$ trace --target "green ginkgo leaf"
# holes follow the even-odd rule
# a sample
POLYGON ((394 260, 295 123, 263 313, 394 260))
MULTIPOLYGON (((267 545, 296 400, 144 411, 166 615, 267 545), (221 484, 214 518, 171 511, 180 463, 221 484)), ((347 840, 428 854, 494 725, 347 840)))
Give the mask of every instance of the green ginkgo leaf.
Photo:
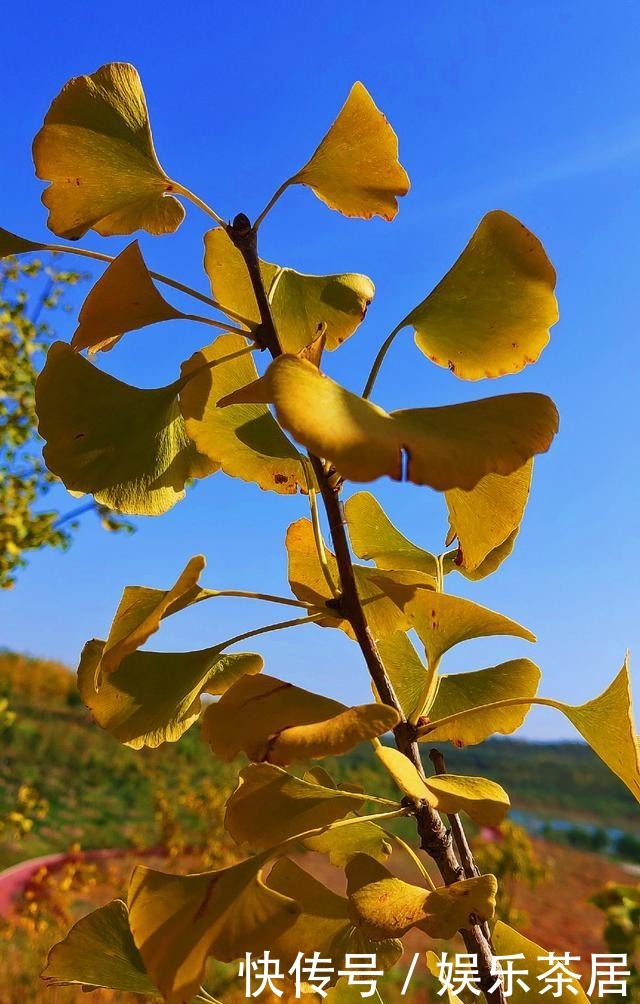
POLYGON ((262 657, 256 654, 225 654, 219 646, 192 652, 171 653, 135 651, 124 657, 115 670, 104 676, 98 690, 95 683, 105 642, 95 639, 84 646, 78 671, 78 687, 82 700, 96 722, 119 741, 135 749, 157 746, 165 742, 176 742, 199 717, 202 711, 201 696, 203 692, 222 694, 243 675, 259 673, 263 665, 262 657))
POLYGON ((558 415, 552 401, 544 395, 532 393, 509 394, 450 406, 403 410, 390 413, 338 385, 309 361, 285 354, 274 360, 262 378, 219 402, 223 405, 242 403, 273 403, 279 423, 310 452, 330 460, 343 477, 360 482, 372 481, 384 475, 445 491, 455 488, 470 490, 488 473, 511 474, 536 454, 547 451, 558 428, 558 415), (406 471, 402 465, 406 454, 406 471))
POLYGON ((253 762, 266 762, 285 767, 288 763, 344 753, 361 742, 383 734, 397 725, 398 715, 394 708, 383 705, 364 705, 348 708, 340 703, 266 675, 242 678, 221 697, 220 701, 208 707, 203 718, 203 735, 215 754, 230 762, 242 750, 253 762))
POLYGON ((471 578, 474 573, 490 574, 511 551, 524 514, 529 495, 534 461, 530 461, 508 476, 490 474, 481 479, 473 490, 467 491, 456 489, 445 492, 445 499, 449 510, 450 536, 458 539, 458 551, 453 562, 449 564, 448 570, 455 568, 471 578))
POLYGON ((160 515, 184 497, 188 479, 205 477, 216 469, 210 460, 198 453, 187 434, 177 399, 179 387, 178 383, 155 389, 140 389, 122 382, 96 368, 65 343, 57 342, 50 347, 45 366, 36 383, 36 409, 39 420, 39 432, 46 441, 44 456, 49 470, 60 477, 69 491, 93 494, 97 501, 115 510, 133 515, 160 515))
POLYGON ((450 939, 461 928, 468 927, 470 914, 488 920, 494 915, 497 884, 494 876, 486 875, 464 880, 431 892, 394 877, 385 866, 364 855, 358 855, 351 860, 346 868, 348 895, 353 919, 359 924, 364 934, 375 941, 402 936, 415 926, 433 938, 450 939))
POLYGON ((171 875, 138 866, 134 871, 129 888, 128 901, 131 931, 147 972, 161 991, 167 1004, 182 1004, 195 994, 200 986, 207 957, 212 956, 221 962, 228 962, 249 952, 257 954, 271 947, 272 942, 295 921, 300 909, 294 900, 266 886, 261 873, 267 856, 260 855, 221 870, 189 875, 171 875))
POLYGON ((267 407, 259 404, 241 404, 222 409, 217 407, 219 399, 256 379, 257 373, 252 356, 246 352, 247 343, 241 335, 221 335, 210 345, 196 353, 182 366, 182 377, 192 376, 181 389, 179 402, 187 433, 200 453, 230 476, 257 483, 261 488, 284 494, 295 493, 299 488, 306 489, 306 481, 300 455, 279 427, 267 407))
POLYGON ((549 328, 558 320, 558 309, 554 294, 555 272, 539 240, 518 220, 503 211, 494 211, 485 215, 462 254, 438 285, 399 325, 398 330, 408 325, 414 328, 416 343, 424 354, 435 363, 448 368, 461 379, 474 380, 518 372, 526 365, 536 361, 549 340, 549 328))
POLYGON ((46 243, 35 242, 14 234, 0 227, 0 258, 41 250, 47 247, 46 243))
POLYGON ((329 824, 362 807, 367 797, 324 786, 306 779, 299 778, 270 763, 250 764, 240 772, 238 786, 227 802, 224 827, 238 844, 247 844, 254 850, 264 850, 275 846, 297 834, 329 824))
POLYGON ((410 187, 409 178, 398 160, 398 142, 395 132, 362 83, 356 82, 338 116, 307 164, 290 179, 286 184, 305 184, 329 207, 349 216, 368 219, 376 215, 391 221, 398 212, 397 197, 405 195, 410 187))
POLYGON ((76 240, 91 228, 105 236, 130 233, 140 228, 156 235, 175 231, 184 218, 184 209, 170 193, 180 189, 161 168, 154 149, 144 93, 136 68, 126 63, 109 63, 90 75, 72 78, 54 100, 34 141, 33 154, 37 177, 52 182, 41 198, 49 212, 48 226, 56 235, 76 240))
POLYGON ((79 323, 71 342, 72 347, 78 351, 88 349, 90 353, 109 350, 116 344, 125 333, 162 321, 177 319, 190 319, 190 316, 175 308, 164 299, 155 286, 142 256, 138 242, 129 245, 114 259, 86 297, 78 317, 79 323))
POLYGON ((496 733, 507 735, 516 731, 523 723, 529 710, 529 700, 535 696, 541 677, 540 669, 528 659, 516 659, 482 670, 441 676, 435 700, 425 711, 429 720, 421 731, 423 740, 431 742, 449 741, 459 747, 478 744, 496 733), (511 706, 501 703, 514 698, 523 698, 523 704, 511 706))
POLYGON ((203 594, 197 582, 205 564, 204 556, 198 555, 190 559, 174 584, 166 590, 137 586, 125 587, 108 634, 100 664, 101 672, 110 673, 116 669, 124 657, 139 648, 159 629, 162 619, 187 607, 203 594))
POLYGON ((286 857, 276 862, 266 881, 270 888, 297 901, 301 912, 292 925, 282 932, 270 947, 271 955, 282 963, 283 971, 289 970, 301 951, 306 959, 317 952, 321 958, 330 960, 332 970, 329 986, 334 984, 345 967, 347 955, 374 954, 376 958, 376 968, 386 971, 398 961, 403 951, 402 942, 391 938, 374 942, 351 920, 348 900, 332 891, 324 884, 286 857))
POLYGON ((53 947, 49 953, 46 967, 40 977, 48 987, 79 986, 86 991, 98 988, 104 988, 149 996, 156 998, 162 996, 148 976, 130 930, 127 906, 120 900, 115 900, 85 916, 74 925, 64 939, 53 947))
POLYGON ((427 682, 427 671, 407 634, 399 631, 377 640, 377 647, 394 690, 406 718, 410 718, 422 708, 425 686, 427 682))
MULTIPOLYGON (((288 558, 288 576, 292 591, 297 598, 318 608, 326 610, 326 615, 316 621, 320 626, 339 628, 351 637, 355 637, 351 625, 331 604, 333 595, 328 585, 319 560, 311 521, 303 518, 292 524, 287 530, 286 543, 288 558)), ((420 571, 392 570, 379 570, 355 564, 354 571, 358 592, 369 627, 375 639, 384 638, 408 627, 407 619, 392 597, 393 589, 403 587, 409 590, 420 588, 431 589, 433 582, 432 577, 420 571)), ((326 552, 327 564, 335 582, 339 581, 338 566, 334 556, 327 548, 326 552)))
POLYGON ((358 557, 373 561, 377 567, 385 569, 406 569, 419 570, 435 578, 437 574, 437 564, 435 556, 414 544, 403 535, 388 518, 377 499, 369 492, 359 492, 346 501, 345 510, 352 547, 358 557))
MULTIPOLYGON (((528 1004, 532 996, 544 994, 545 986, 551 988, 553 997, 564 1004, 589 1004, 589 999, 586 995, 578 979, 572 979, 563 972, 563 982, 557 982, 551 977, 551 983, 542 983, 539 979, 553 967, 550 953, 503 922, 498 920, 493 928, 492 937, 495 954, 504 957, 514 956, 517 960, 517 968, 523 972, 522 981, 528 989, 521 986, 516 978, 513 982, 512 993, 509 998, 512 1004, 528 1004)), ((555 952, 555 958, 560 957, 555 952)))
MULTIPOLYGON (((333 350, 354 333, 362 321, 375 292, 373 284, 367 276, 351 273, 323 276, 309 275, 265 262, 260 262, 261 273, 281 347, 286 352, 295 354, 312 343, 322 332, 326 350, 333 350)), ((205 268, 209 276, 213 296, 221 304, 257 324, 261 318, 244 259, 223 229, 215 228, 205 235, 205 268)))

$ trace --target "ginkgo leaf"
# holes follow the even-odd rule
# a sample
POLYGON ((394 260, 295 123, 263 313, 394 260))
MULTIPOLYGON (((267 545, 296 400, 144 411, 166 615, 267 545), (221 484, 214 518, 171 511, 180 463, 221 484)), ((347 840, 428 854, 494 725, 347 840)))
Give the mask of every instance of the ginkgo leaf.
POLYGON ((398 749, 381 744, 376 747, 375 754, 401 791, 416 802, 426 801, 434 808, 443 813, 448 814, 464 811, 476 822, 482 825, 497 826, 502 822, 510 805, 509 797, 502 787, 494 782, 480 777, 445 775, 423 777, 412 762, 398 749))
POLYGON ((147 971, 162 993, 167 1004, 179 1004, 190 999, 200 986, 206 960, 210 955, 222 962, 228 962, 247 953, 258 953, 270 947, 272 942, 295 921, 300 909, 292 899, 267 887, 261 877, 267 855, 260 855, 221 870, 183 876, 166 874, 139 866, 134 871, 129 888, 128 901, 131 931, 147 971))
POLYGON ((348 708, 340 703, 266 675, 242 678, 221 697, 220 701, 208 707, 203 718, 203 735, 215 754, 229 761, 243 750, 252 761, 273 763, 280 766, 296 761, 341 754, 363 741, 383 734, 397 725, 398 715, 395 709, 382 705, 364 705, 348 708))
MULTIPOLYGON (((351 626, 334 607, 328 606, 333 599, 319 560, 312 525, 308 519, 302 518, 288 528, 286 538, 289 582, 293 593, 299 599, 325 610, 327 615, 316 621, 322 626, 340 628, 351 637, 355 637, 351 626)), ((375 639, 382 638, 408 627, 407 618, 389 594, 393 588, 431 588, 433 581, 431 577, 419 571, 391 570, 383 571, 355 564, 354 571, 358 592, 369 627, 375 639)), ((326 548, 327 564, 335 582, 339 581, 338 567, 334 555, 326 548)))
POLYGON ((453 488, 472 489, 487 473, 511 474, 536 454, 547 451, 558 427, 558 413, 549 397, 533 393, 508 394, 450 406, 403 410, 390 413, 338 385, 308 361, 284 354, 273 361, 263 378, 220 401, 220 405, 257 402, 274 404, 279 423, 311 452, 331 461, 343 477, 356 481, 370 481, 385 475, 446 491, 453 488), (406 470, 403 474, 403 454, 406 454, 406 470))
POLYGON ((53 947, 49 953, 46 967, 41 976, 49 988, 77 985, 86 990, 105 988, 160 998, 160 993, 151 981, 145 970, 143 962, 130 931, 127 906, 120 900, 115 900, 85 916, 74 925, 64 939, 53 947))
POLYGON ((405 717, 409 719, 420 708, 427 679, 426 669, 407 634, 401 631, 377 639, 377 647, 405 717))
POLYGON ((367 797, 327 787, 292 775, 271 763, 250 764, 240 772, 238 786, 227 802, 224 827, 238 844, 247 844, 254 850, 265 850, 278 844, 297 834, 326 825, 343 818, 363 805, 367 797))
POLYGON ((307 488, 299 453, 279 427, 266 406, 258 404, 242 404, 223 409, 216 407, 220 398, 256 379, 257 373, 252 356, 246 352, 247 344, 242 336, 230 334, 220 336, 210 345, 196 353, 182 365, 182 377, 194 374, 181 389, 179 402, 187 433, 199 451, 230 476, 257 483, 261 488, 284 494, 295 493, 299 487, 307 488))
POLYGON ((77 351, 88 349, 90 353, 109 350, 119 341, 123 334, 161 321, 177 319, 190 319, 188 315, 170 305, 158 291, 146 266, 137 241, 129 245, 114 259, 86 297, 78 317, 79 324, 72 338, 71 345, 77 351))
POLYGON ((443 655, 455 645, 471 639, 498 635, 518 637, 532 642, 536 640, 532 632, 507 617, 464 598, 400 584, 392 584, 389 588, 390 594, 403 609, 411 625, 416 631, 425 648, 428 664, 434 670, 443 655))
POLYGON ((0 258, 4 258, 10 256, 44 249, 48 245, 38 242, 34 242, 30 240, 14 234, 0 227, 0 258))
POLYGON ((380 861, 386 861, 390 855, 393 848, 388 836, 382 828, 373 822, 365 821, 346 826, 327 830, 323 833, 305 840, 304 845, 307 849, 327 855, 331 864, 342 869, 357 853, 364 853, 380 861))
POLYGON ((530 461, 508 476, 490 474, 481 479, 471 491, 454 489, 444 493, 448 508, 451 533, 458 541, 458 552, 455 559, 455 565, 463 574, 479 570, 483 563, 499 551, 502 558, 507 556, 503 546, 506 541, 510 541, 509 554, 522 519, 529 495, 534 461, 530 461))
MULTIPOLYGON (((439 963, 439 957, 432 951, 426 952, 426 961, 429 972, 441 982, 445 991, 447 1004, 463 1004, 460 997, 452 992, 449 985, 444 981, 443 972, 439 963)), ((443 960, 446 961, 446 955, 443 960)))
POLYGON ((125 656, 139 648, 159 629, 162 619, 187 607, 201 594, 198 579, 207 562, 201 554, 190 559, 174 584, 166 590, 137 586, 125 587, 108 634, 100 665, 101 671, 105 673, 113 672, 125 656))
POLYGON ((497 827, 503 821, 510 807, 510 799, 505 790, 494 781, 480 777, 442 774, 428 777, 425 782, 431 797, 431 803, 440 813, 451 814, 464 811, 476 824, 497 827))
POLYGON ((338 116, 306 165, 289 180, 288 184, 306 184, 329 207, 349 216, 368 219, 376 215, 391 221, 398 212, 397 197, 405 195, 409 191, 410 183, 406 172, 398 160, 398 143, 396 134, 361 82, 355 82, 338 116))
POLYGON ((435 556, 409 541, 391 522, 375 497, 367 492, 359 492, 346 501, 345 510, 352 547, 358 557, 373 561, 380 569, 405 569, 419 570, 435 578, 437 574, 437 564, 435 556))
POLYGON ((481 743, 490 736, 497 733, 507 735, 513 733, 523 724, 529 709, 527 701, 535 696, 541 677, 540 669, 528 659, 516 659, 482 670, 441 676, 435 700, 425 712, 429 717, 429 722, 420 730, 423 741, 436 742, 449 741, 460 747, 481 743), (523 705, 504 706, 499 703, 512 698, 524 698, 523 705))
MULTIPOLYGON (((375 287, 367 276, 351 273, 322 276, 304 274, 291 269, 261 261, 260 267, 280 345, 285 352, 296 354, 315 340, 320 332, 324 334, 324 347, 331 352, 353 334, 362 321, 375 292, 375 287)), ((221 304, 256 323, 260 322, 260 314, 244 260, 240 253, 222 228, 214 228, 205 235, 205 268, 209 276, 213 296, 221 304)))
POLYGON ((127 63, 109 63, 90 75, 72 78, 54 100, 34 141, 33 154, 37 177, 52 182, 41 198, 49 212, 48 226, 57 235, 75 240, 92 228, 102 235, 128 234, 140 228, 156 235, 175 231, 184 218, 184 209, 170 193, 178 189, 160 166, 153 145, 145 97, 137 70, 127 63))
MULTIPOLYGON (((589 1004, 589 999, 577 979, 571 979, 563 972, 563 982, 559 983, 551 978, 551 983, 541 983, 540 978, 552 968, 551 953, 498 919, 493 929, 492 938, 495 954, 504 957, 514 957, 518 958, 517 967, 523 974, 521 978, 528 990, 521 987, 517 978, 513 980, 512 993, 509 998, 512 1004, 529 1004, 532 995, 541 995, 546 987, 553 987, 553 998, 567 1004, 589 1004)), ((555 958, 560 958, 556 952, 555 958)))
POLYGON ((373 942, 351 920, 348 899, 337 894, 289 859, 283 858, 276 862, 267 879, 267 885, 281 894, 295 899, 300 907, 300 913, 292 925, 282 932, 270 947, 271 955, 282 963, 283 971, 289 970, 301 951, 306 959, 317 952, 321 958, 331 960, 331 986, 336 982, 345 966, 347 955, 361 954, 376 955, 376 968, 386 971, 398 961, 403 951, 402 943, 394 939, 373 942))
POLYGON ((437 364, 448 368, 461 379, 474 380, 518 372, 525 366, 536 361, 549 340, 549 329, 558 319, 558 309, 554 294, 555 272, 539 240, 518 220, 504 211, 493 211, 484 216, 468 244, 453 266, 431 293, 400 323, 398 330, 408 325, 414 328, 416 344, 427 357, 437 364))
POLYGON ((188 479, 204 477, 216 470, 210 461, 199 453, 187 435, 177 401, 178 383, 155 389, 140 389, 122 382, 96 368, 65 343, 57 342, 50 347, 45 366, 36 382, 36 408, 39 420, 39 432, 46 441, 44 456, 49 470, 60 477, 69 491, 93 494, 97 501, 115 510, 133 515, 160 515, 184 497, 188 479))
POLYGON ((432 892, 410 884, 393 876, 385 866, 364 855, 358 855, 349 862, 346 868, 348 897, 351 905, 351 914, 364 933, 374 941, 401 936, 415 926, 433 938, 450 939, 461 928, 468 927, 470 914, 488 921, 494 914, 497 883, 493 875, 485 875, 460 881, 432 892))
POLYGON ((224 654, 219 646, 192 652, 171 653, 135 651, 125 656, 114 671, 103 677, 100 689, 96 689, 95 681, 105 642, 95 639, 85 645, 78 670, 78 687, 82 700, 97 723, 121 742, 136 749, 177 741, 198 718, 202 710, 200 696, 205 691, 215 694, 223 693, 242 676, 261 672, 263 664, 262 657, 256 654, 224 654))

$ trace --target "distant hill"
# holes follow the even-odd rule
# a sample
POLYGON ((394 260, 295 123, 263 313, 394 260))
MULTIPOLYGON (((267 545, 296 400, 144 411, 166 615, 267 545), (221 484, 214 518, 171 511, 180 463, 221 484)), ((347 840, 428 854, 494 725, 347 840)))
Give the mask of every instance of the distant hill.
MULTIPOLYGON (((37 824, 19 849, 0 844, 0 868, 18 858, 64 850, 76 841, 86 847, 153 846, 160 838, 155 792, 196 791, 205 779, 216 784, 221 793, 232 785, 236 766, 219 763, 201 740, 196 726, 177 744, 168 744, 156 750, 134 751, 121 745, 93 723, 79 700, 73 675, 61 664, 0 651, 0 698, 6 697, 16 716, 14 724, 0 733, 0 815, 13 806, 20 784, 31 785, 51 805, 46 819, 37 824)), ((631 795, 586 746, 578 743, 532 743, 502 739, 461 750, 443 745, 449 772, 486 775, 504 785, 515 807, 546 817, 631 829, 638 824, 638 809, 631 795)), ((371 747, 363 744, 340 762, 325 764, 340 780, 354 780, 378 795, 394 795, 392 783, 376 762, 371 747)), ((202 814, 194 816, 194 826, 202 825, 202 814)), ((430 747, 424 746, 425 760, 430 747)))

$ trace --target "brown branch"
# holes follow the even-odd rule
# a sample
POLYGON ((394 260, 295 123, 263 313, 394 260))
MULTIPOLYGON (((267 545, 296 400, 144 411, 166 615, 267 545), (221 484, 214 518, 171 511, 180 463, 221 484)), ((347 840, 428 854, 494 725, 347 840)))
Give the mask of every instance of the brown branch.
MULTIPOLYGON (((323 500, 340 578, 341 593, 340 612, 350 623, 381 701, 398 711, 400 721, 393 731, 397 747, 413 764, 424 778, 424 770, 416 740, 417 730, 406 719, 385 668, 367 623, 358 592, 341 502, 322 459, 310 454, 310 458, 323 500)), ((227 233, 245 261, 260 313, 261 325, 254 335, 262 347, 268 349, 274 358, 283 354, 259 267, 256 232, 246 215, 240 213, 227 228, 227 233)), ((450 831, 445 827, 439 814, 426 801, 415 804, 416 821, 422 847, 434 860, 446 886, 465 878, 465 871, 456 858, 450 831)), ((491 974, 492 950, 480 924, 474 923, 460 932, 468 952, 477 956, 480 986, 489 1004, 506 1004, 502 984, 492 989, 497 977, 491 974)))

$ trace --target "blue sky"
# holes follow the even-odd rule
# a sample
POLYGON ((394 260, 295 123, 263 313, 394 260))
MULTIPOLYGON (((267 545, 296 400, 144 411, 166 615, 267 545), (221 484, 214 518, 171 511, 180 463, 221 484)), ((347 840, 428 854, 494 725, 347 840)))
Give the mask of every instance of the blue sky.
MULTIPOLYGON (((523 622, 538 634, 538 646, 501 638, 471 643, 450 654, 444 669, 473 669, 527 654, 543 667, 545 694, 578 703, 601 691, 619 669, 626 646, 638 652, 638 572, 640 561, 638 478, 638 238, 640 219, 640 6, 631 2, 505 2, 339 3, 193 2, 165 14, 160 6, 138 0, 97 5, 70 0, 63 5, 17 4, 4 17, 4 152, 0 165, 2 226, 34 238, 47 234, 30 157, 30 143, 51 100, 68 78, 113 60, 133 61, 142 75, 159 157, 168 173, 207 200, 222 216, 258 212, 281 181, 304 163, 358 78, 364 82, 399 134, 401 158, 414 184, 394 223, 351 221, 329 211, 302 187, 288 192, 261 230, 262 256, 310 272, 361 271, 373 277, 378 292, 364 325, 329 363, 330 373, 358 390, 384 336, 442 277, 485 212, 500 207, 518 216, 541 237, 558 271, 561 319, 539 364, 501 381, 465 384, 419 355, 408 331, 396 341, 374 395, 384 407, 432 405, 511 391, 540 390, 553 396, 561 413, 561 432, 551 452, 537 463, 533 493, 515 553, 495 577, 470 587, 456 580, 458 590, 523 622)), ((89 516, 69 553, 35 554, 14 591, 0 597, 0 644, 74 663, 85 639, 104 635, 124 584, 169 585, 190 554, 204 552, 208 558, 207 586, 287 592, 283 536, 287 525, 306 511, 304 499, 279 497, 219 475, 201 484, 164 519, 141 520, 133 537, 104 535, 89 516)), ((337 632, 307 627, 257 640, 270 672, 350 702, 368 700, 369 685, 356 648, 337 632)), ((170 382, 180 361, 209 340, 203 327, 177 322, 131 334, 103 363, 111 372, 143 387, 170 382)), ((155 646, 164 650, 200 647, 283 616, 280 609, 242 601, 215 600, 168 622, 155 646)), ((375 487, 394 522, 425 547, 440 548, 446 523, 442 501, 428 489, 381 482, 375 487)), ((205 217, 189 206, 187 221, 174 237, 140 239, 150 266, 207 291, 201 263, 205 217)), ((534 738, 574 736, 560 715, 542 709, 530 716, 523 734, 534 738)), ((88 235, 81 244, 116 254, 128 241, 88 235)), ((55 500, 65 509, 75 503, 61 489, 55 500)))

